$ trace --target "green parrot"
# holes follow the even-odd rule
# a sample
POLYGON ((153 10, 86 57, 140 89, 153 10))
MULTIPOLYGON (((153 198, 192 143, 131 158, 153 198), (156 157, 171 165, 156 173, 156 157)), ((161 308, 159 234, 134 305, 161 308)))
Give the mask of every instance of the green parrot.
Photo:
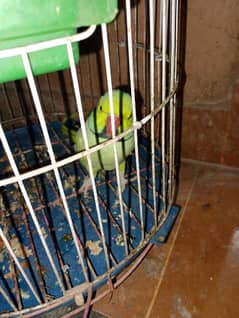
MULTIPOLYGON (((86 121, 86 131, 90 148, 96 145, 106 141, 112 138, 112 129, 110 111, 109 94, 107 93, 101 97, 96 107, 89 115, 86 121)), ((131 95, 114 88, 113 93, 114 119, 115 127, 115 136, 130 128, 133 122, 132 105, 131 95)), ((94 175, 96 178, 97 173, 102 170, 109 171, 115 169, 115 162, 113 144, 101 148, 102 149, 92 153, 91 157, 94 175)), ((119 165, 121 187, 123 193, 127 181, 124 176, 125 170, 126 160, 128 156, 134 149, 134 135, 132 131, 128 135, 116 142, 116 146, 119 165)), ((83 137, 81 128, 78 127, 77 130, 67 128, 66 121, 62 124, 62 131, 66 134, 70 135, 73 142, 75 151, 78 152, 85 150, 83 137)), ((84 181, 80 191, 85 193, 91 186, 89 175, 84 181)), ((89 169, 87 160, 87 156, 80 159, 81 164, 85 167, 89 174, 89 169)))

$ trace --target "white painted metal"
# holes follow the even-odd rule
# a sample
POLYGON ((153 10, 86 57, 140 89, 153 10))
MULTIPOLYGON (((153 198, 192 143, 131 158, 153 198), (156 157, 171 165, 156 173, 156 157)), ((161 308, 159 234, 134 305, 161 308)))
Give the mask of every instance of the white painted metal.
MULTIPOLYGON (((109 52, 108 39, 107 28, 106 24, 102 24, 101 29, 102 27, 102 34, 104 50, 104 54, 106 69, 106 74, 108 90, 109 94, 110 110, 111 119, 112 133, 112 138, 116 138, 115 129, 114 114, 113 95, 112 88, 113 90, 112 84, 111 69, 109 52)), ((116 174, 118 189, 118 194, 120 206, 120 211, 122 223, 123 233, 124 244, 125 250, 125 255, 127 256, 129 252, 128 250, 128 246, 126 230, 125 224, 124 213, 122 194, 122 189, 119 170, 119 163, 117 153, 116 143, 114 141, 113 146, 115 165, 116 174)))
MULTIPOLYGON (((131 15, 130 0, 126 0, 126 14, 128 42, 128 58, 129 64, 130 84, 132 101, 133 111, 133 123, 137 125, 136 106, 135 93, 134 72, 133 54, 132 41, 131 19, 131 15)), ((137 182, 139 198, 140 219, 141 225, 141 239, 143 242, 145 235, 144 229, 143 210, 142 197, 141 182, 139 164, 139 159, 138 138, 138 133, 136 129, 134 131, 135 150, 136 162, 137 182)))

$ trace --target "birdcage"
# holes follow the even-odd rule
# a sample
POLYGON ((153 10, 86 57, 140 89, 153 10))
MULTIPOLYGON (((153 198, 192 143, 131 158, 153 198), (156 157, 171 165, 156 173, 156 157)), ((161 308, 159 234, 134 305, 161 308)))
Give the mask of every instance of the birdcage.
POLYGON ((162 244, 167 238, 179 210, 174 204, 176 180, 176 95, 178 83, 178 54, 179 0, 101 0, 89 1, 43 0, 39 1, 23 0, 13 0, 0 2, 1 25, 0 30, 0 105, 1 114, 0 135, 1 139, 0 158, 0 317, 36 316, 66 305, 75 304, 74 314, 84 309, 86 318, 89 306, 121 284, 140 262, 153 244, 162 244), (100 97, 108 91, 107 113, 111 126, 111 133, 107 138, 99 139, 92 145, 89 140, 87 119, 98 110, 100 97), (119 120, 121 129, 117 130, 115 118, 114 95, 116 91, 131 98, 130 103, 122 108, 130 110, 131 125, 124 129, 124 117, 119 120), (118 147, 126 147, 130 137, 132 147, 124 152, 124 180, 123 184, 118 147), (77 148, 71 135, 63 131, 64 124, 83 140, 83 149, 77 148), (101 164, 97 169, 94 155, 100 156, 101 164), (104 289, 93 298, 93 292, 103 285, 104 289), (109 169, 105 169, 108 157, 112 161, 109 169), (88 177, 87 189, 82 187, 88 177))

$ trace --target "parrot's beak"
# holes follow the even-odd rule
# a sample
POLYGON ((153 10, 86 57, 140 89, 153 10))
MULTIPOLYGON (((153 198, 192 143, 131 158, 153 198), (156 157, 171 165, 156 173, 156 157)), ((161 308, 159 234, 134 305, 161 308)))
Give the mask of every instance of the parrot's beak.
MULTIPOLYGON (((112 137, 112 132, 111 117, 112 116, 108 115, 106 123, 106 131, 107 137, 110 137, 108 138, 112 137)), ((114 116, 115 129, 117 130, 120 125, 121 121, 120 122, 120 117, 115 115, 114 116)))

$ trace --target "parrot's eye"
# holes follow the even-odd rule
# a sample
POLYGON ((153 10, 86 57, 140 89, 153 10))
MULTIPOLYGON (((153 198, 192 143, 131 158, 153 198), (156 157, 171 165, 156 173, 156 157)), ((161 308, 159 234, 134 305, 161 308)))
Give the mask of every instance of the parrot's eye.
POLYGON ((102 104, 101 106, 100 104, 99 109, 102 113, 103 109, 102 104))

